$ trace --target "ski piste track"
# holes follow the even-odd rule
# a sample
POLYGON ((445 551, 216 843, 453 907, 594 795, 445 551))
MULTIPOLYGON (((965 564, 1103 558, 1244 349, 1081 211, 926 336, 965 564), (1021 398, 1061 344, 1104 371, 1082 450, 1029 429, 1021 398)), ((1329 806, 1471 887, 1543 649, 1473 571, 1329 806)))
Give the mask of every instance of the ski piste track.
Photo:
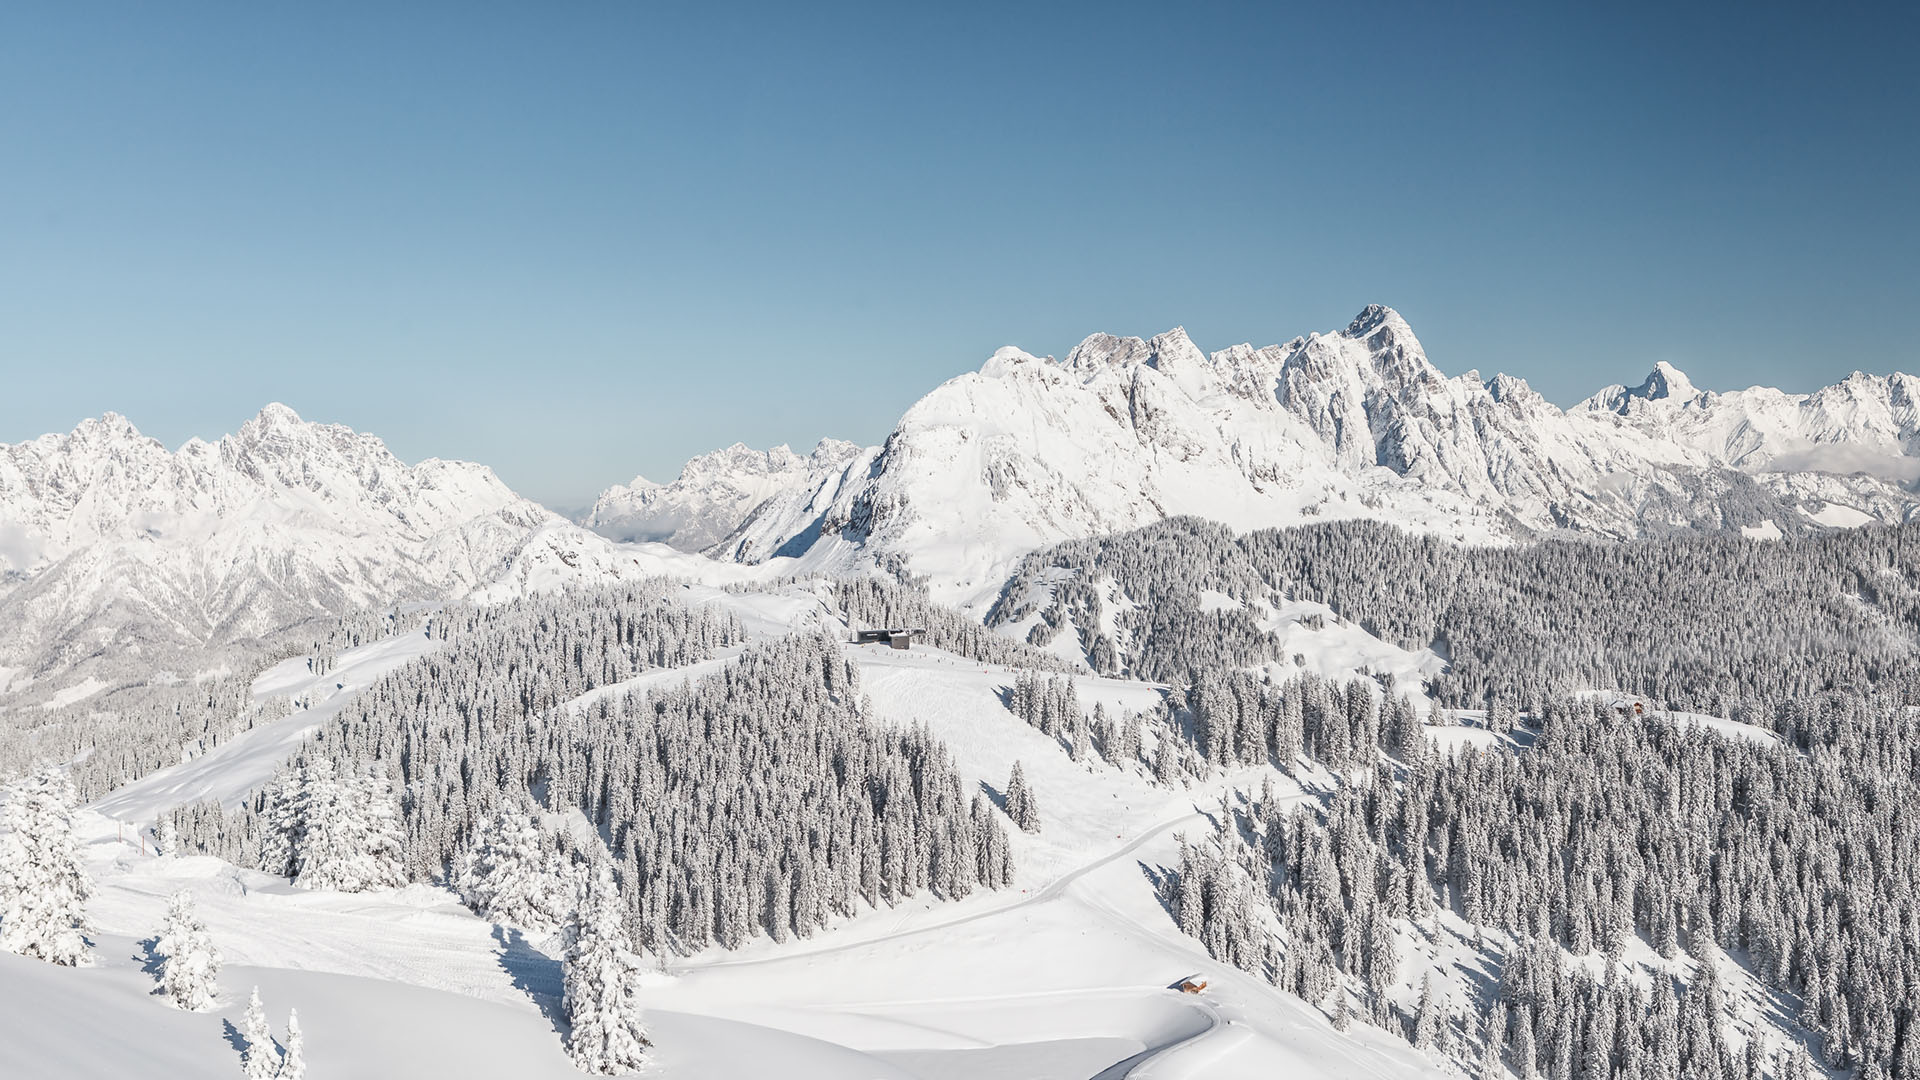
POLYGON ((887 933, 874 937, 834 944, 801 952, 789 952, 774 956, 673 966, 668 971, 678 974, 697 970, 772 965, 856 950, 1006 915, 1027 906, 1040 904, 1059 898, 1072 884, 1088 874, 1127 856, 1165 832, 1188 823, 1207 820, 1206 813, 1196 810, 1157 824, 1114 851, 1065 873, 1037 891, 995 907, 946 920, 887 933))
MULTIPOLYGON (((668 969, 674 974, 786 964, 883 945, 991 919, 1004 918, 1023 909, 1059 900, 1078 882, 1093 873, 1131 855, 1163 835, 1186 826, 1211 824, 1213 815, 1197 808, 1157 823, 1114 850, 1079 865, 1034 892, 989 909, 933 923, 893 931, 873 937, 773 956, 677 965, 668 969)), ((1069 997, 1130 997, 1163 1001, 1166 1009, 1186 1014, 1158 1039, 1136 1053, 1100 1070, 1090 1080, 1146 1079, 1177 1053, 1183 1055, 1204 1049, 1203 1042, 1219 1039, 1233 1030, 1231 1023, 1203 996, 1188 995, 1169 988, 1097 988, 1000 997, 1001 1001, 1033 1000, 1069 997)), ((1091 912, 1140 930, 1147 930, 1122 912, 1085 896, 1081 898, 1091 912)), ((956 1005, 974 1002, 977 998, 948 998, 913 1002, 891 1001, 885 1005, 956 1005)), ((1192 961, 1192 954, 1168 949, 1170 961, 1192 961)), ((835 1007, 857 1009, 863 1005, 840 1003, 835 1007)), ((1305 792, 1295 798, 1311 798, 1305 792)))
MULTIPOLYGON (((1198 809, 1157 823, 1117 849, 1078 866, 1033 893, 994 908, 935 923, 887 933, 880 936, 776 956, 675 966, 668 970, 674 973, 720 968, 732 969, 789 963, 881 945, 989 919, 1005 917, 1024 908, 1059 900, 1071 886, 1091 873, 1127 857, 1164 834, 1187 825, 1206 823, 1210 816, 1198 809)), ((1227 1023, 1209 1001, 1173 990, 1144 988, 1137 990, 1069 990, 999 999, 1003 1001, 1078 996, 1134 996, 1166 999, 1166 1008, 1186 1013, 1190 1017, 1153 1044, 1095 1074, 1092 1080, 1120 1080, 1146 1076, 1154 1064, 1223 1030, 1227 1023)), ((951 998, 916 1002, 887 1002, 891 1005, 963 1004, 976 999, 951 998)), ((1104 907, 1096 909, 1110 918, 1125 918, 1104 907)))

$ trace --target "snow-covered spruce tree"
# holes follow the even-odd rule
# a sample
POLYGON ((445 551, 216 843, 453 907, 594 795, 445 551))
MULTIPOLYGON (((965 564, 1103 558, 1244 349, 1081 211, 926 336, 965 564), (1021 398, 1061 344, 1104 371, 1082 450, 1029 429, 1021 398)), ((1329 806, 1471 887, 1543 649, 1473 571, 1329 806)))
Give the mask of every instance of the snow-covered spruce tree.
POLYGON ((259 996, 258 987, 253 987, 243 1019, 242 1030, 242 1049, 244 1076, 249 1080, 274 1080, 281 1066, 281 1054, 274 1042, 270 1026, 259 996))
POLYGON ((570 943, 563 963, 564 1007, 571 1026, 567 1046, 575 1065, 585 1073, 616 1075, 638 1069, 645 1061, 645 1049, 649 1046, 632 986, 637 967, 622 926, 623 914, 610 863, 602 861, 594 870, 580 908, 570 926, 570 943))
POLYGON ((188 1011, 203 1011, 215 1005, 221 957, 205 926, 195 915, 192 894, 182 889, 170 895, 165 923, 155 942, 154 952, 161 957, 160 983, 175 1007, 188 1011))
POLYGON ((180 847, 178 829, 171 815, 162 818, 156 830, 155 847, 159 856, 166 857, 177 855, 180 847))
POLYGON ((547 842, 534 818, 534 808, 529 800, 514 800, 500 806, 480 835, 478 844, 461 859, 455 882, 464 900, 482 919, 544 931, 563 924, 568 919, 574 897, 569 873, 556 848, 547 842))
MULTIPOLYGON (((1497 1001, 1488 1009, 1483 1025, 1478 1080, 1505 1080, 1507 1073, 1503 1060, 1503 1051, 1507 1026, 1505 1006, 1497 1001)), ((1637 1068, 1631 1075, 1640 1075, 1637 1068)))
POLYGON ((1076 714, 1070 721, 1070 741, 1069 750, 1072 760, 1085 763, 1092 755, 1091 727, 1087 717, 1083 714, 1076 714))
POLYGON ((287 1024, 287 1036, 284 1046, 284 1054, 275 1080, 304 1080, 306 1066, 304 1060, 304 1040, 302 1031, 297 1018, 297 1010, 290 1009, 287 1024))
POLYGON ((1021 763, 1017 759, 1012 768, 1005 795, 1007 813, 1016 826, 1025 832, 1036 833, 1040 831, 1041 823, 1036 799, 1026 780, 1021 763))
POLYGON ((92 963, 84 932, 86 925, 85 902, 91 894, 91 884, 81 859, 72 821, 74 794, 63 772, 45 768, 9 792, 0 816, 0 949, 61 965, 76 966, 92 963))
POLYGON ((398 811, 385 775, 371 769, 340 777, 332 760, 316 757, 303 763, 295 772, 292 790, 283 793, 276 825, 290 854, 293 880, 302 887, 353 892, 400 886, 406 882, 402 861, 398 811))
POLYGON ((1430 971, 1424 978, 1420 999, 1417 1006, 1410 1040, 1415 1047, 1424 1051, 1433 1051, 1440 1021, 1440 1004, 1436 998, 1430 971))

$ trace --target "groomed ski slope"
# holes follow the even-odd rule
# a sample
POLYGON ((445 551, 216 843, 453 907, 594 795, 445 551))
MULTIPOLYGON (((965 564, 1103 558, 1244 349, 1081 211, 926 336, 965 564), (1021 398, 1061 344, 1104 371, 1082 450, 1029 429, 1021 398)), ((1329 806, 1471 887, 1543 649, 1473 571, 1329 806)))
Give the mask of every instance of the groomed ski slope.
MULTIPOLYGON (((1405 1043, 1369 1026, 1337 1034, 1318 1010, 1207 958, 1199 943, 1178 932, 1151 879, 1177 862, 1178 834, 1202 835, 1236 792, 1259 784, 1254 770, 1180 792, 1152 787, 1138 772, 1079 763, 1000 704, 1016 673, 937 651, 851 647, 876 712, 887 721, 925 723, 951 747, 964 782, 1000 790, 1018 758, 1039 798, 1044 829, 1036 836, 1012 830, 1018 874, 1013 888, 868 912, 815 938, 703 953, 649 973, 642 993, 655 1046, 650 1074, 659 1077, 950 1080, 963 1078, 1410 1077, 1440 1074, 1405 1043), (1212 981, 1198 998, 1168 988, 1196 972, 1212 981)), ((87 811, 98 966, 76 971, 0 955, 0 1008, 23 1037, 0 1040, 0 1075, 197 1077, 238 1073, 239 1058, 223 1024, 238 1024, 248 990, 257 984, 278 1030, 290 1006, 300 1011, 311 1077, 578 1077, 562 1051, 557 948, 475 918, 446 890, 427 886, 353 895, 295 889, 282 879, 200 857, 159 858, 121 839, 122 824, 87 811), (155 995, 138 941, 156 932, 168 892, 189 889, 227 961, 217 1013, 180 1014, 155 995)), ((200 759, 123 789, 96 807, 141 824, 180 796, 233 798, 263 781, 314 720, 304 714, 254 730, 200 759)), ((732 607, 757 637, 832 619, 809 593, 735 595, 694 585, 686 599, 732 607)), ((381 642, 327 676, 330 708, 404 658, 401 643, 381 642)), ((1080 700, 1116 711, 1150 704, 1158 690, 1145 684, 1077 676, 1080 700)), ((256 683, 256 693, 285 693, 305 685, 276 668, 256 683)), ((649 673, 647 682, 705 674, 726 657, 689 671, 649 673)))
POLYGON ((439 642, 418 631, 375 641, 340 653, 333 669, 318 677, 308 671, 306 657, 292 657, 268 668, 252 683, 251 696, 256 703, 277 699, 299 699, 304 705, 291 708, 289 714, 240 734, 198 757, 156 772, 111 793, 94 806, 100 813, 124 822, 150 824, 158 814, 181 804, 212 798, 229 807, 272 778, 275 770, 298 749, 305 738, 340 711, 354 696, 396 668, 439 647, 439 642))

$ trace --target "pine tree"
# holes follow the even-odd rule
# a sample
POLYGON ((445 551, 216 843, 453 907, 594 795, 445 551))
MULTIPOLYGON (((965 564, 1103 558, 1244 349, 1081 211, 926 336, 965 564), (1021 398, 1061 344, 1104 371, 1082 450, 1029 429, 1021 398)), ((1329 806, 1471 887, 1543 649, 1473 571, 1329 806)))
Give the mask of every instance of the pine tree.
POLYGON ((1398 954, 1393 928, 1377 903, 1368 909, 1365 921, 1365 972, 1368 986, 1373 992, 1377 1001, 1385 1002, 1387 992, 1398 978, 1398 954))
POLYGON ((1344 986, 1336 986, 1335 993, 1337 997, 1332 1020, 1332 1025, 1335 1031, 1346 1032, 1352 1027, 1352 1016, 1350 1000, 1348 993, 1344 986))
POLYGON ((564 923, 569 913, 570 898, 566 872, 556 853, 545 846, 530 804, 502 805, 481 833, 479 844, 463 857, 454 882, 466 903, 483 919, 544 931, 564 923))
POLYGON ((1537 1047, 1534 1032, 1533 1010, 1523 1006, 1514 1013, 1513 1026, 1512 1060, 1514 1069, 1520 1080, 1535 1080, 1538 1075, 1537 1058, 1537 1047))
POLYGON ((304 1080, 305 1070, 303 1051, 303 1034, 297 1018, 297 1010, 290 1009, 287 1024, 287 1037, 282 1061, 275 1080, 304 1080))
POLYGON ((1036 833, 1040 831, 1041 825, 1037 802, 1025 778, 1021 763, 1017 759, 1012 768, 1006 791, 1006 807, 1008 815, 1023 832, 1036 833))
POLYGON ((83 932, 87 928, 85 904, 92 892, 72 824, 73 790, 64 773, 46 768, 20 784, 8 796, 0 813, 0 949, 66 966, 83 966, 93 962, 83 932))
POLYGON ((192 894, 183 890, 171 894, 165 923, 155 942, 154 952, 162 957, 160 975, 161 986, 176 1007, 188 1011, 204 1011, 215 1005, 221 957, 205 927, 194 914, 192 894))
POLYGON ((1507 1022, 1507 1010, 1504 1004, 1496 1001, 1488 1010, 1482 1032, 1482 1050, 1479 1068, 1479 1080, 1504 1080, 1506 1072, 1503 1062, 1503 1052, 1507 1022))
POLYGON ((1423 979, 1421 995, 1415 1015, 1412 1043, 1418 1050, 1429 1051, 1434 1048, 1441 1004, 1435 997, 1431 972, 1423 979))
POLYGON ((175 856, 179 850, 179 838, 177 828, 172 817, 168 816, 162 819, 156 831, 156 850, 161 857, 175 856))
POLYGON ((1804 1045, 1796 1043, 1781 1056, 1779 1070, 1776 1074, 1779 1080, 1813 1080, 1815 1073, 1815 1066, 1813 1060, 1804 1045))
POLYGON ((564 1005, 570 1023, 569 1052, 576 1066, 586 1072, 610 1076, 638 1069, 645 1061, 645 1049, 649 1045, 631 983, 638 968, 631 954, 622 925, 621 907, 610 864, 603 861, 596 867, 584 899, 570 926, 570 942, 563 965, 564 1005))
POLYGON ((280 1069, 281 1055, 273 1040, 270 1027, 256 987, 251 992, 242 1027, 244 1076, 249 1080, 273 1080, 280 1069))

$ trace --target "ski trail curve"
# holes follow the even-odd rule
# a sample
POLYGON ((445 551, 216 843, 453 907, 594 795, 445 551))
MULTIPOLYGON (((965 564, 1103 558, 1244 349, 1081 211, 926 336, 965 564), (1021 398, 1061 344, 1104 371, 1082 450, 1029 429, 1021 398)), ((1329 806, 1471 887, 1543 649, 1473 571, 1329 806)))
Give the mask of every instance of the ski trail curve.
POLYGON ((1197 820, 1206 820, 1207 815, 1196 809, 1149 827, 1123 846, 1097 859, 1074 868, 1030 895, 1006 904, 943 921, 886 933, 878 936, 799 952, 789 952, 767 957, 676 966, 670 970, 677 975, 712 969, 760 966, 835 954, 938 931, 1006 914, 1027 907, 1056 899, 1071 885, 1088 874, 1130 855, 1150 841, 1170 830, 1197 820))
POLYGON ((1207 1037, 1221 1027, 1224 1021, 1216 1009, 1206 1002, 1195 1000, 1187 1005, 1206 1019, 1205 1026, 1159 1045, 1145 1048, 1139 1052, 1110 1066, 1094 1076, 1091 1080, 1126 1080, 1136 1075, 1137 1071, 1185 1046, 1207 1037))

